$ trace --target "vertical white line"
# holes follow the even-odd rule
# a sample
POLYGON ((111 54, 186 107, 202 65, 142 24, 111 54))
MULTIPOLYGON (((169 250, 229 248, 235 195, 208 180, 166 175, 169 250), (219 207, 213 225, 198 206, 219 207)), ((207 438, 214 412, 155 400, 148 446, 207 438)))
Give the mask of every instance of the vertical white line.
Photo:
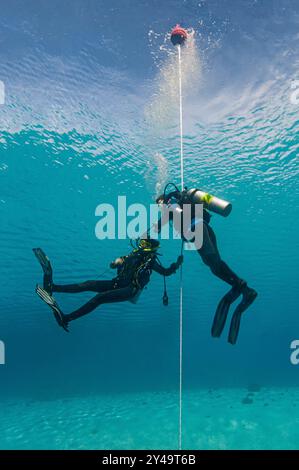
MULTIPOLYGON (((180 273, 180 307, 179 330, 179 450, 183 449, 182 448, 182 396, 183 374, 183 365, 182 361, 183 353, 183 276, 182 266, 181 264, 180 273)), ((180 123, 180 155, 181 177, 181 190, 184 191, 184 176, 183 141, 183 117, 182 94, 182 78, 181 55, 181 48, 179 44, 178 46, 179 72, 179 93, 180 123)))
POLYGON ((183 449, 182 448, 182 387, 183 369, 182 365, 183 345, 183 334, 182 336, 183 330, 183 296, 182 273, 182 267, 181 265, 180 274, 180 334, 179 339, 180 349, 179 353, 180 357, 180 362, 179 366, 180 370, 179 375, 180 375, 179 382, 179 450, 183 449))
POLYGON ((178 47, 179 69, 179 98, 180 118, 179 116, 180 122, 180 154, 181 176, 181 189, 183 192, 184 188, 184 171, 183 140, 183 115, 182 94, 182 76, 181 55, 181 47, 179 44, 178 47))

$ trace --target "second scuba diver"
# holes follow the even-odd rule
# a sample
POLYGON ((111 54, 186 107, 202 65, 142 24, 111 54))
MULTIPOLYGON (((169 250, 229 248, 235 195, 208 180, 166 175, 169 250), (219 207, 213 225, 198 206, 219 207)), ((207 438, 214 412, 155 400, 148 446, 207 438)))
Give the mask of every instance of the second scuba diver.
POLYGON ((179 256, 176 262, 171 264, 168 268, 163 267, 159 261, 157 251, 159 247, 159 241, 152 239, 141 239, 135 249, 128 255, 118 258, 110 264, 110 267, 117 270, 117 274, 112 280, 91 280, 76 284, 62 285, 58 285, 53 282, 52 275, 53 275, 50 261, 41 248, 34 248, 33 251, 41 265, 44 275, 43 284, 43 288, 37 285, 36 292, 40 297, 52 310, 55 318, 59 326, 68 331, 68 323, 81 317, 91 312, 102 304, 127 301, 135 302, 143 289, 149 283, 152 270, 164 276, 169 276, 175 273, 183 261, 183 257, 179 256), (52 296, 52 292, 71 293, 79 293, 89 291, 98 293, 94 297, 78 309, 68 314, 64 314, 55 300, 52 296))
MULTIPOLYGON (((254 301, 257 296, 257 292, 252 288, 248 286, 246 281, 240 278, 221 258, 217 244, 216 236, 213 230, 209 224, 211 216, 208 210, 212 210, 226 217, 231 211, 231 204, 212 196, 197 189, 180 191, 173 183, 169 183, 165 188, 164 193, 155 200, 159 205, 164 204, 170 209, 172 205, 178 205, 184 216, 184 205, 189 204, 191 211, 191 224, 195 225, 197 222, 195 219, 195 205, 199 203, 203 204, 203 218, 202 222, 203 238, 202 246, 197 250, 202 260, 211 270, 213 274, 225 282, 232 286, 220 301, 217 307, 211 331, 213 337, 219 337, 223 331, 231 304, 242 294, 242 300, 236 308, 233 314, 229 331, 228 340, 231 344, 235 344, 237 340, 240 326, 241 315, 254 301), (174 186, 174 191, 166 193, 167 187, 170 185, 174 186)), ((161 218, 157 227, 159 233, 161 230, 161 218)), ((170 210, 169 215, 170 222, 172 214, 170 210)), ((184 238, 181 232, 182 239, 184 238)))

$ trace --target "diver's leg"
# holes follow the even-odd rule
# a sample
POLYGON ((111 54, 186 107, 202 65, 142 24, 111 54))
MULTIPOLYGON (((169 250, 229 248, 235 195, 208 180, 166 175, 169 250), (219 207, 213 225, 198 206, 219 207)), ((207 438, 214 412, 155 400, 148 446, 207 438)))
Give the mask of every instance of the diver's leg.
POLYGON ((114 280, 90 280, 84 282, 75 284, 61 285, 53 284, 52 288, 53 292, 70 293, 77 293, 89 291, 94 292, 102 292, 109 291, 114 288, 114 280))
POLYGON ((220 337, 225 325, 231 304, 240 296, 242 289, 246 286, 246 282, 244 281, 235 274, 221 258, 218 250, 216 236, 211 227, 204 223, 203 226, 203 243, 202 248, 198 251, 205 264, 209 266, 214 275, 231 285, 232 287, 223 297, 218 304, 215 314, 212 326, 211 333, 213 337, 220 337))
POLYGON ((87 314, 91 312, 95 309, 100 305, 107 303, 121 302, 129 300, 133 298, 136 294, 136 289, 132 286, 128 286, 123 288, 111 290, 106 292, 100 293, 94 297, 81 307, 75 311, 69 314, 64 314, 63 319, 67 323, 87 314))
POLYGON ((216 237, 212 228, 204 224, 204 237, 203 246, 199 252, 203 260, 210 268, 215 275, 232 286, 231 290, 221 299, 217 307, 212 327, 212 337, 219 337, 223 330, 231 304, 242 294, 242 300, 234 312, 231 323, 228 341, 232 344, 236 344, 240 325, 241 315, 254 301, 258 293, 253 289, 247 286, 246 282, 240 278, 230 269, 226 263, 222 261, 218 250, 216 237))
POLYGON ((214 275, 215 275, 232 286, 240 284, 241 285, 244 281, 236 275, 222 259, 221 259, 217 245, 216 235, 215 234, 211 227, 204 223, 203 226, 203 242, 202 246, 198 251, 204 263, 208 265, 214 275))

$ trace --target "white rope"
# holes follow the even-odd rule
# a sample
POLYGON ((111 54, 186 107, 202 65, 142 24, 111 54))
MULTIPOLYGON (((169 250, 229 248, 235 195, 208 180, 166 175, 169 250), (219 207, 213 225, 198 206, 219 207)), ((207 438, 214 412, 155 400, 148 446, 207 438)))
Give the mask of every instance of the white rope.
POLYGON ((181 56, 181 47, 179 44, 178 47, 179 69, 179 94, 180 122, 180 155, 181 177, 181 189, 183 192, 184 188, 184 165, 183 144, 183 115, 182 94, 182 77, 181 56))
MULTIPOLYGON (((182 397, 183 375, 183 361, 182 363, 183 355, 183 272, 181 264, 180 273, 180 307, 179 330, 179 443, 178 441, 180 451, 182 448, 182 397)), ((178 46, 179 77, 179 102, 180 114, 179 118, 180 122, 180 161, 181 183, 181 190, 184 191, 184 165, 183 142, 183 117, 182 94, 182 78, 181 55, 181 48, 179 44, 178 46)))

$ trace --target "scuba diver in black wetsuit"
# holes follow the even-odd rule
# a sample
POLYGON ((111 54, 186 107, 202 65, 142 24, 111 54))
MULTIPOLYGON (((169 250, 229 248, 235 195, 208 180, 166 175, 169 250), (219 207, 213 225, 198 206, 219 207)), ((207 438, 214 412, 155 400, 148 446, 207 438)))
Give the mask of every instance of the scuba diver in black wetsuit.
POLYGON ((141 239, 136 247, 129 255, 118 258, 110 264, 110 268, 117 269, 117 275, 111 280, 92 280, 77 284, 63 285, 57 285, 53 283, 52 276, 52 268, 49 260, 41 248, 37 248, 33 249, 36 256, 42 267, 44 273, 43 288, 37 286, 36 291, 42 300, 49 305, 53 312, 57 323, 68 332, 68 323, 91 312, 99 306, 106 303, 111 303, 127 301, 135 302, 143 289, 149 282, 153 270, 163 276, 169 276, 175 273, 183 261, 183 257, 179 256, 176 262, 171 264, 169 268, 163 267, 158 258, 157 250, 159 247, 159 241, 152 239, 141 239), (90 291, 98 294, 78 309, 69 314, 64 314, 52 296, 52 292, 73 293, 90 291))
MULTIPOLYGON (((196 189, 180 191, 173 183, 169 183, 165 188, 164 193, 155 200, 159 205, 166 204, 171 209, 171 204, 178 204, 183 213, 184 204, 190 204, 191 214, 191 225, 196 224, 195 217, 195 205, 199 203, 203 204, 203 217, 202 221, 203 241, 201 248, 197 250, 203 261, 211 270, 213 274, 225 282, 232 286, 229 292, 222 298, 217 307, 211 331, 213 337, 219 337, 223 331, 231 304, 242 294, 242 299, 240 303, 237 307, 232 317, 229 333, 228 340, 231 344, 235 344, 237 340, 240 325, 241 315, 254 301, 257 295, 256 291, 248 286, 246 282, 235 273, 231 269, 221 258, 217 244, 216 236, 213 230, 209 224, 211 216, 208 210, 211 210, 226 217, 231 212, 231 204, 196 189), (174 186, 175 190, 167 194, 166 191, 169 185, 174 186)), ((162 226, 161 219, 158 223, 157 230, 160 234, 162 226)), ((170 222, 173 218, 171 210, 168 215, 170 222)), ((181 235, 184 240, 184 238, 181 229, 181 235)))

